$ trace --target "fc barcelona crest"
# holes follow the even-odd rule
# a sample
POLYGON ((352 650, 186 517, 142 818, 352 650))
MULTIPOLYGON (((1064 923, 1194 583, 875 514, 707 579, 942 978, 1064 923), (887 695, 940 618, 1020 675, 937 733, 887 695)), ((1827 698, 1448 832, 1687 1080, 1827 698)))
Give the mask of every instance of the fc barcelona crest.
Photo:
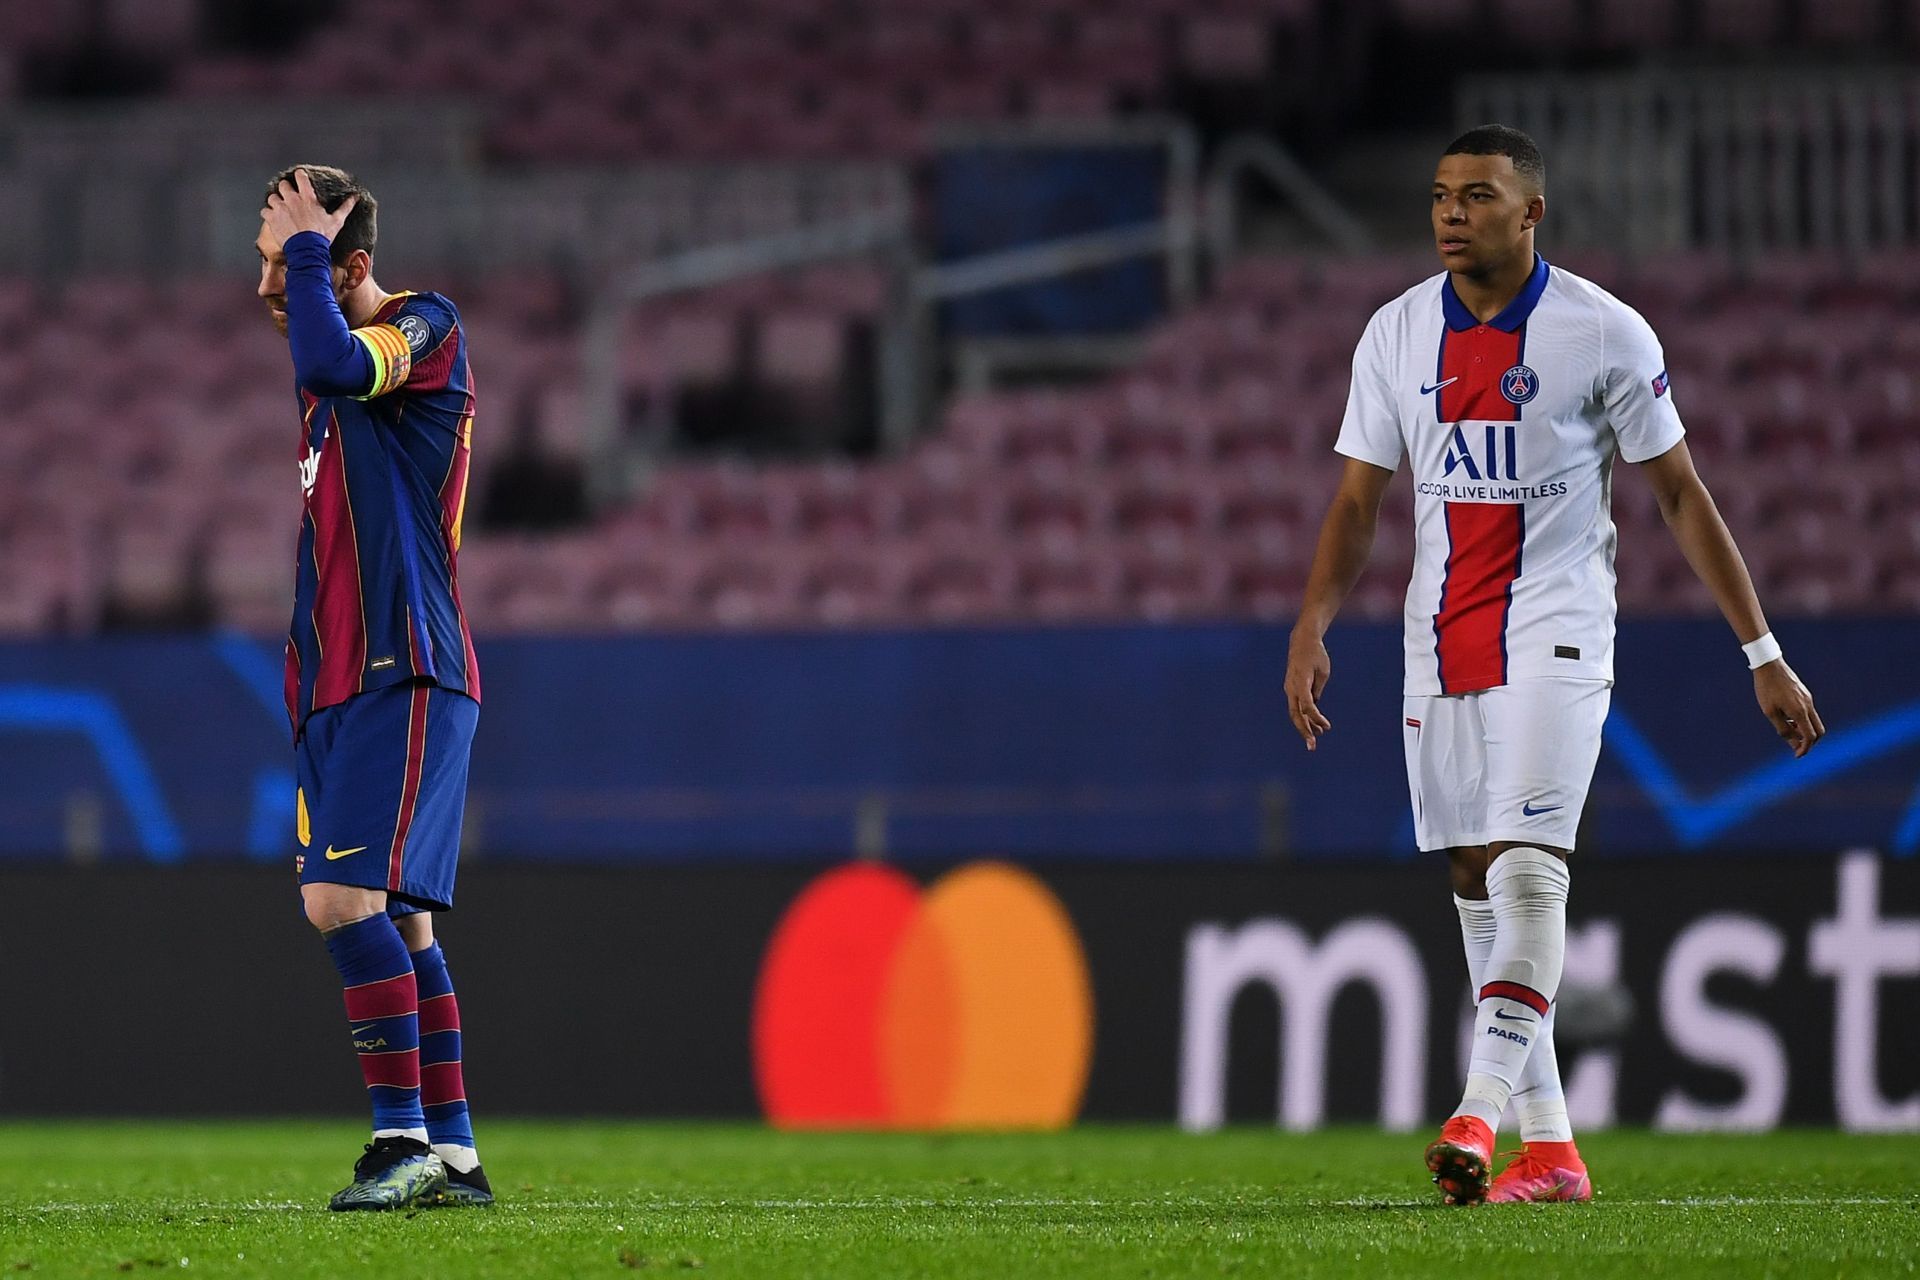
POLYGON ((1528 366, 1516 364, 1501 376, 1500 389, 1504 398, 1516 405, 1522 405, 1532 400, 1539 393, 1539 376, 1528 366))

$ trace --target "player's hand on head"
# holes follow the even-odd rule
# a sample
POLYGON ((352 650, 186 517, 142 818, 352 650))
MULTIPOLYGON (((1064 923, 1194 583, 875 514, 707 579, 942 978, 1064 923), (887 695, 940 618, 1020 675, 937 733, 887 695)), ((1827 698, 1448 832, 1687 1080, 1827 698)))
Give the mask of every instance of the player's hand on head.
POLYGON ((1296 632, 1290 644, 1289 659, 1284 685, 1290 717, 1309 751, 1317 749, 1317 737, 1331 730, 1331 724, 1316 705, 1330 677, 1330 658, 1323 642, 1317 637, 1296 632))
POLYGON ((334 211, 328 211, 314 190, 307 170, 296 168, 291 179, 282 181, 269 197, 261 212, 262 219, 271 239, 282 245, 294 235, 308 231, 318 232, 331 242, 338 233, 357 203, 357 196, 348 196, 334 211))
POLYGON ((1810 693, 1783 659, 1777 659, 1754 670, 1756 696, 1762 710, 1783 740, 1791 747, 1796 758, 1804 756, 1826 732, 1810 693))

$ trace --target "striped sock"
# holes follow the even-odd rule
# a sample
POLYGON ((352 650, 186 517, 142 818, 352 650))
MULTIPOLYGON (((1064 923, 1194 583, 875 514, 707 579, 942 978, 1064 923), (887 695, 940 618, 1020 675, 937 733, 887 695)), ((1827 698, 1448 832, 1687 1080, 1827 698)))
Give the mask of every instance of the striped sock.
POLYGON ((448 1166, 464 1174, 479 1165, 462 1073, 462 1039, 458 1006, 442 948, 437 941, 411 955, 419 994, 420 1057, 424 1113, 432 1147, 448 1166))
POLYGON ((374 1137, 403 1136, 427 1142, 427 1129, 420 1102, 420 1064, 416 980, 405 945, 391 919, 384 912, 339 928, 324 937, 343 984, 346 1009, 354 1042, 372 1106, 374 1137))

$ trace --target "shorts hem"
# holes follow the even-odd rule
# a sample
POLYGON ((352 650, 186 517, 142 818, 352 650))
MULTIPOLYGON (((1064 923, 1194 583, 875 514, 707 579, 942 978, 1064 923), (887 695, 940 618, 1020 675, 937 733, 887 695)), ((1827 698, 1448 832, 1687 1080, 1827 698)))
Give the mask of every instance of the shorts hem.
POLYGON ((444 898, 420 891, 417 887, 388 891, 389 901, 398 900, 420 912, 437 913, 452 910, 451 893, 444 898))
POLYGON ((374 884, 342 876, 337 878, 319 874, 303 874, 298 881, 302 885, 321 883, 388 893, 389 899, 397 899, 424 911, 443 912, 452 910, 452 895, 450 891, 442 893, 417 883, 403 883, 399 889, 390 889, 384 880, 374 884))
POLYGON ((1488 843, 1487 839, 1477 834, 1455 838, 1444 838, 1435 843, 1424 843, 1415 838, 1420 852, 1425 853, 1443 852, 1453 848, 1483 846, 1488 843))
POLYGON ((1572 850, 1575 846, 1576 830, 1563 833, 1537 830, 1526 831, 1514 829, 1491 831, 1485 843, 1506 842, 1527 845, 1572 850))

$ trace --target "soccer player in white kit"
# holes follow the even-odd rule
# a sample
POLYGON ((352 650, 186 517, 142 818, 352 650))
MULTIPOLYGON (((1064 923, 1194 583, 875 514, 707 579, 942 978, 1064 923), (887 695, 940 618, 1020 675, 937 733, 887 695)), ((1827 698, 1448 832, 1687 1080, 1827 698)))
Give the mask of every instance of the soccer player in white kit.
POLYGON ((1615 606, 1610 487, 1615 455, 1644 469, 1669 529, 1744 647, 1761 709, 1799 757, 1825 733, 1810 695, 1780 655, 1739 552, 1691 461, 1657 338, 1641 316, 1597 286, 1550 265, 1534 252, 1534 230, 1545 214, 1543 158, 1526 134, 1496 124, 1471 130, 1449 146, 1433 179, 1431 220, 1444 273, 1419 284, 1374 314, 1355 352, 1350 397, 1336 446, 1347 462, 1323 525, 1300 617, 1292 633, 1285 685, 1292 719, 1310 751, 1331 725, 1318 706, 1331 670, 1323 635, 1366 564, 1384 491, 1404 455, 1413 471, 1417 552, 1405 607, 1405 753, 1419 849, 1446 850, 1478 1011, 1464 1099, 1425 1156, 1447 1202, 1590 1199, 1591 1183, 1573 1140, 1552 1043, 1553 1004, 1564 960, 1569 857, 1597 758, 1610 695, 1615 606), (1518 1113, 1525 1150, 1489 1187, 1495 1128, 1511 1098, 1518 1113))

